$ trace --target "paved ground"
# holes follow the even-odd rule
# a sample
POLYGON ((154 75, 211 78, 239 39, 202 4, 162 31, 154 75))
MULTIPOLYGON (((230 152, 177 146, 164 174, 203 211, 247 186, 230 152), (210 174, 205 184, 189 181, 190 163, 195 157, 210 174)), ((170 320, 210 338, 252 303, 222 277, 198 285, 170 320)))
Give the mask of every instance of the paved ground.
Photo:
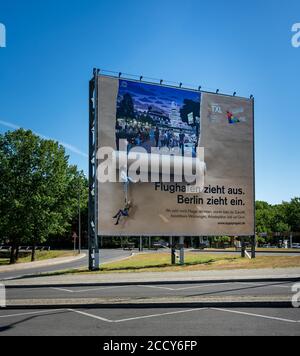
POLYGON ((177 283, 196 282, 198 281, 215 282, 236 281, 243 280, 258 282, 262 279, 264 280, 283 279, 300 279, 300 267, 296 268, 261 269, 220 270, 198 271, 163 272, 125 273, 89 273, 65 274, 61 275, 32 277, 28 276, 4 281, 6 285, 35 286, 44 286, 79 285, 99 285, 99 283, 106 284, 127 284, 131 283, 140 284, 146 282, 154 284, 159 282, 168 283, 176 282, 177 283))
POLYGON ((195 282, 166 284, 162 282, 157 284, 147 283, 128 285, 109 285, 105 284, 76 286, 10 286, 7 291, 9 309, 0 310, 0 335, 95 335, 124 336, 149 335, 157 336, 172 335, 176 336, 203 335, 300 335, 300 309, 292 308, 291 302, 293 281, 267 282, 226 282, 220 283, 195 282))
MULTIPOLYGON (((0 281, 5 277, 11 280, 6 280, 7 308, 0 309, 0 335, 80 335, 129 336, 147 335, 151 336, 234 335, 300 335, 300 309, 292 308, 292 286, 296 283, 300 283, 300 268, 280 269, 203 271, 155 273, 84 274, 43 277, 30 277, 31 274, 85 266, 88 260, 84 259, 68 265, 46 267, 42 269, 24 271, 25 276, 19 276, 19 272, 0 274, 0 281)), ((108 261, 129 256, 131 252, 119 250, 103 250, 102 261, 108 261)))
MULTIPOLYGON (((83 251, 86 255, 86 257, 82 259, 68 263, 64 263, 56 265, 42 267, 26 268, 22 271, 2 272, 0 270, 0 282, 6 280, 12 279, 16 279, 21 277, 33 275, 37 275, 43 273, 51 272, 55 272, 67 269, 72 269, 84 267, 88 267, 88 251, 83 251)), ((132 251, 125 251, 121 249, 104 249, 100 251, 100 257, 101 263, 111 262, 112 261, 121 259, 130 256, 132 252, 138 253, 138 250, 132 251)), ((208 253, 215 253, 222 254, 226 253, 235 254, 240 254, 240 252, 224 251, 225 250, 217 251, 190 250, 191 252, 208 253)), ((281 252, 271 251, 266 253, 264 252, 257 252, 258 255, 286 255, 286 252, 281 252)), ((171 251, 168 249, 162 249, 155 252, 158 253, 171 251)), ((152 253, 156 251, 146 249, 143 251, 147 253, 150 252, 152 253)), ((291 253, 287 253, 290 255, 300 255, 296 251, 291 253)))
MULTIPOLYGON (((42 273, 53 272, 68 269, 79 268, 88 266, 88 251, 83 251, 86 255, 86 257, 82 259, 68 263, 64 263, 56 265, 51 266, 28 268, 24 268, 23 272, 19 270, 18 271, 6 272, 0 272, 0 281, 3 280, 19 278, 24 276, 35 275, 42 273)), ((116 260, 127 257, 131 255, 131 251, 124 251, 121 249, 103 249, 100 256, 101 258, 101 262, 108 262, 116 260)))
POLYGON ((98 308, 88 310, 84 309, 40 310, 10 311, 2 312, 0 328, 1 335, 22 335, 26 336, 33 335, 55 335, 122 336, 187 336, 210 335, 280 335, 299 336, 299 311, 285 309, 265 309, 237 308, 233 309, 215 308, 205 308, 183 309, 178 308, 160 309, 155 308, 137 309, 122 309, 102 310, 98 308))
POLYGON ((26 301, 42 300, 52 301, 60 300, 62 301, 77 300, 79 304, 83 299, 107 299, 115 302, 127 298, 133 303, 142 299, 159 298, 164 298, 168 301, 178 297, 191 298, 212 297, 218 298, 226 296, 255 297, 264 297, 268 300, 276 300, 281 299, 291 300, 292 291, 291 288, 297 282, 288 280, 286 281, 260 282, 241 281, 237 282, 195 282, 179 283, 175 282, 169 283, 162 282, 152 283, 144 282, 128 284, 124 283, 112 283, 108 284, 104 283, 100 283, 91 285, 86 284, 82 285, 68 285, 38 286, 28 285, 30 286, 15 285, 7 286, 7 296, 8 300, 21 301, 26 301))

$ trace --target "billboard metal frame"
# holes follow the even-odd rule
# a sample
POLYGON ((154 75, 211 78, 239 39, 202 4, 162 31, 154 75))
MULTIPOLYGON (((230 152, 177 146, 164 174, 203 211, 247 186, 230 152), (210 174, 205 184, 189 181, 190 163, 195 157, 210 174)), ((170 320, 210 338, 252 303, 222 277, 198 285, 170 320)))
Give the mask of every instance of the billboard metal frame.
MULTIPOLYGON (((136 76, 125 74, 107 71, 101 71, 95 68, 93 70, 93 77, 89 83, 89 199, 88 226, 89 248, 89 270, 94 271, 99 270, 100 263, 99 252, 99 242, 102 236, 98 236, 98 199, 95 198, 98 196, 98 187, 96 174, 97 166, 97 150, 99 146, 98 137, 98 108, 99 104, 98 93, 98 79, 100 75, 104 77, 122 79, 137 82, 141 82, 145 84, 159 85, 170 88, 186 90, 202 93, 213 94, 221 96, 232 97, 239 99, 246 99, 251 100, 252 104, 253 120, 253 194, 254 228, 253 226, 254 235, 248 237, 251 237, 251 257, 256 258, 256 237, 255 233, 256 229, 255 206, 255 139, 254 99, 253 94, 249 98, 240 96, 236 96, 236 91, 233 95, 220 93, 218 88, 217 92, 201 90, 201 86, 197 89, 187 87, 183 87, 182 82, 177 85, 166 84, 172 82, 165 82, 162 80, 155 82, 158 79, 149 78, 145 81, 143 76, 136 76), (135 77, 140 79, 130 78, 135 77)), ((242 241, 242 257, 245 257, 245 249, 246 249, 244 241, 245 235, 236 235, 236 237, 240 237, 242 241)))
POLYGON ((92 78, 89 83, 89 192, 88 215, 88 237, 89 259, 89 270, 94 271, 99 269, 99 263, 100 265, 99 256, 98 229, 98 203, 96 198, 98 189, 96 176, 97 162, 98 133, 98 76, 99 70, 94 69, 92 78))

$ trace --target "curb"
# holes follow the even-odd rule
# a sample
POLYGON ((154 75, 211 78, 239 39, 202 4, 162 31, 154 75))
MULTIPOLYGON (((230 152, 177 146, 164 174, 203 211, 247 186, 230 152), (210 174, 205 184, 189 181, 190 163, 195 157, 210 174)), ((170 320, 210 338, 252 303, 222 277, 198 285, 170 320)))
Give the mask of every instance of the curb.
POLYGON ((144 299, 132 298, 107 299, 95 298, 64 299, 14 300, 7 301, 6 309, 60 309, 81 308, 92 309, 96 308, 107 309, 116 309, 120 308, 124 309, 167 308, 215 308, 219 307, 242 308, 293 308, 291 300, 288 298, 271 298, 263 297, 258 298, 252 297, 237 298, 233 297, 219 298, 199 298, 195 299, 181 298, 167 300, 163 298, 144 299))
POLYGON ((142 281, 129 281, 103 282, 69 283, 59 283, 55 283, 35 284, 5 284, 6 289, 25 289, 30 287, 31 289, 50 288, 58 288, 62 286, 73 288, 85 286, 94 287, 124 286, 153 285, 170 285, 177 284, 181 285, 188 284, 201 284, 220 283, 251 282, 255 283, 260 282, 300 282, 300 277, 275 277, 273 278, 254 278, 222 279, 196 279, 188 280, 190 279, 182 280, 164 280, 142 281))
POLYGON ((1 267, 0 268, 0 275, 1 277, 1 273, 14 272, 14 271, 25 270, 34 268, 39 267, 44 267, 62 264, 73 262, 84 258, 86 255, 84 252, 83 254, 73 257, 72 256, 68 257, 61 257, 40 261, 23 263, 1 267))

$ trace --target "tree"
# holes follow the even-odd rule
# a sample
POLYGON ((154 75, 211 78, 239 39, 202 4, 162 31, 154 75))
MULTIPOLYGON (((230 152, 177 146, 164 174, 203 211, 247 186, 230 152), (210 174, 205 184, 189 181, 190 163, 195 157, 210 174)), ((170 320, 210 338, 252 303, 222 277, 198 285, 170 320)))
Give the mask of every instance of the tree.
POLYGON ((200 117, 200 107, 199 103, 189 99, 184 99, 184 104, 182 108, 180 110, 180 114, 182 121, 188 123, 188 114, 193 113, 194 119, 197 117, 200 117))
POLYGON ((290 203, 288 205, 286 209, 287 216, 287 220, 289 224, 291 227, 291 231, 298 232, 300 231, 300 199, 299 197, 295 197, 297 198, 292 199, 290 203))
POLYGON ((289 203, 285 203, 283 202, 282 204, 274 205, 272 208, 273 212, 271 220, 271 227, 273 232, 277 232, 282 233, 290 231, 290 226, 288 223, 287 214, 287 210, 289 203))
POLYGON ((30 183, 31 171, 34 167, 35 156, 32 154, 32 150, 37 144, 38 138, 31 133, 22 130, 0 135, 0 213, 1 218, 0 223, 0 229, 1 235, 5 237, 10 243, 12 247, 11 250, 10 262, 14 264, 19 244, 23 236, 29 236, 30 232, 30 225, 27 214, 25 214, 28 203, 28 199, 30 195, 30 183))
POLYGON ((131 95, 127 93, 125 93, 121 101, 117 110, 117 117, 120 118, 131 118, 131 119, 135 118, 134 107, 134 103, 131 95))
POLYGON ((259 233, 268 233, 272 232, 271 222, 273 214, 272 210, 272 206, 270 205, 266 202, 261 201, 257 201, 255 205, 256 207, 256 232, 259 233))
MULTIPOLYGON (((32 248, 32 260, 35 260, 35 245, 45 242, 49 235, 65 233, 70 226, 71 219, 77 211, 78 203, 78 189, 86 191, 83 183, 83 174, 78 172, 76 167, 68 165, 68 158, 63 147, 56 142, 49 140, 44 140, 31 132, 20 129, 0 136, 0 214, 1 218, 0 225, 0 233, 7 238, 12 246, 10 262, 14 263, 16 259, 16 253, 20 244, 30 244, 32 248)), ((87 194, 82 191, 81 195, 87 194)))

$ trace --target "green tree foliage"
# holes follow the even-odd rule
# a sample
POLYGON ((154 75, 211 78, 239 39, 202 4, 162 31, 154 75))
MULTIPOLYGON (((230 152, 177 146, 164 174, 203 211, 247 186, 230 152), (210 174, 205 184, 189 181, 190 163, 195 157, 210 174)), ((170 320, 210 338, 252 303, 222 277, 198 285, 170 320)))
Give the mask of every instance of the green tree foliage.
POLYGON ((257 201, 256 204, 256 229, 257 233, 269 233, 272 231, 271 224, 272 216, 273 214, 271 205, 270 205, 266 202, 261 201, 257 201))
POLYGON ((78 193, 82 196, 82 205, 87 203, 87 184, 83 173, 78 172, 76 167, 68 165, 68 158, 63 147, 56 142, 49 140, 44 140, 31 132, 20 129, 0 136, 0 217, 0 234, 5 237, 12 246, 11 255, 11 263, 15 263, 18 247, 22 244, 32 245, 32 260, 35 260, 35 245, 44 243, 49 236, 54 234, 61 235, 67 231, 78 208, 78 193))
POLYGON ((300 198, 295 198, 291 200, 291 202, 286 207, 287 217, 287 221, 292 231, 295 231, 300 232, 300 198))
POLYGON ((272 206, 272 212, 271 227, 273 232, 279 232, 281 233, 290 231, 291 227, 288 223, 288 217, 287 208, 288 204, 286 203, 276 205, 272 206))
POLYGON ((126 93, 123 97, 117 110, 117 117, 120 118, 131 118, 131 119, 135 118, 134 107, 134 103, 132 98, 130 94, 126 93))
POLYGON ((188 114, 193 113, 194 117, 194 118, 199 117, 200 117, 200 107, 199 103, 189 99, 184 99, 184 104, 182 108, 180 110, 180 114, 182 121, 188 123, 188 114))
POLYGON ((288 202, 283 202, 282 204, 272 205, 268 204, 267 202, 259 201, 256 202, 256 229, 257 233, 284 233, 292 231, 295 232, 300 232, 300 198, 295 198, 288 202))

